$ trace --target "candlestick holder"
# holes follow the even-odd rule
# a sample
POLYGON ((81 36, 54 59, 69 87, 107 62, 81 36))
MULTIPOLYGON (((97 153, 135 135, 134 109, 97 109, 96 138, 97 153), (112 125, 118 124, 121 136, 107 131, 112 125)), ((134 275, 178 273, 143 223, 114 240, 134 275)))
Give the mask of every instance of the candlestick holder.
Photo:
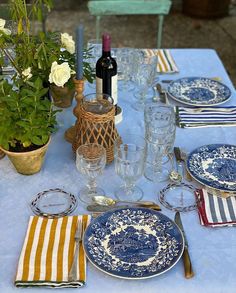
POLYGON ((107 163, 111 163, 114 158, 114 142, 119 136, 117 131, 115 127, 115 107, 112 102, 113 101, 111 97, 104 94, 93 93, 82 97, 82 99, 78 98, 78 106, 74 109, 74 113, 77 118, 75 126, 75 135, 74 140, 72 146, 73 151, 76 152, 77 148, 81 145, 88 143, 96 143, 102 145, 106 150, 106 159, 107 163))
MULTIPOLYGON (((81 101, 83 98, 84 84, 84 80, 78 80, 74 78, 73 81, 74 81, 76 94, 75 95, 75 100, 78 102, 73 110, 73 114, 77 117, 79 116, 79 112, 81 101)), ((75 125, 66 130, 64 136, 66 140, 70 143, 73 143, 75 137, 76 131, 76 126, 77 120, 75 124, 75 125)))

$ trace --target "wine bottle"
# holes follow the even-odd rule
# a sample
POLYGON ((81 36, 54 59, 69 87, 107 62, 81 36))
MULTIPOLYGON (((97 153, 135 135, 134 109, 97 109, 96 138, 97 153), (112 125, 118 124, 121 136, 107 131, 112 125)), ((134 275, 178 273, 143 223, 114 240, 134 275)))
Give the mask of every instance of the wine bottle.
POLYGON ((110 95, 113 99, 116 110, 116 114, 117 112, 117 64, 115 59, 111 57, 111 38, 109 34, 105 33, 102 38, 102 55, 98 60, 96 64, 96 92, 98 93, 102 93, 110 95))

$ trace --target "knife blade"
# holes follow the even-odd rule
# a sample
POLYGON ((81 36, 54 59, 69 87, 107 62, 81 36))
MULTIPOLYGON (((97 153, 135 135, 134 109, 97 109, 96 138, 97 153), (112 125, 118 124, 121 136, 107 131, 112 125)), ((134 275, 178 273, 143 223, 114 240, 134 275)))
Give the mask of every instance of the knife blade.
POLYGON ((184 174, 182 174, 188 181, 192 181, 192 177, 191 176, 188 172, 187 168, 186 167, 185 159, 182 154, 181 149, 178 147, 174 147, 174 153, 177 163, 183 167, 183 170, 182 170, 184 174))
MULTIPOLYGON (((109 211, 114 209, 123 208, 127 208, 132 206, 128 205, 118 205, 110 206, 100 205, 92 204, 87 206, 87 210, 93 212, 104 212, 109 211)), ((160 206, 155 204, 156 205, 144 206, 140 204, 140 205, 135 204, 137 205, 131 207, 140 207, 149 208, 154 210, 161 211, 161 210, 160 206)))
POLYGON ((175 217, 175 223, 177 224, 183 235, 184 241, 184 249, 182 257, 184 265, 185 275, 186 278, 191 278, 194 276, 194 272, 193 271, 190 257, 188 249, 188 242, 186 236, 181 219, 180 214, 179 212, 176 212, 175 217))

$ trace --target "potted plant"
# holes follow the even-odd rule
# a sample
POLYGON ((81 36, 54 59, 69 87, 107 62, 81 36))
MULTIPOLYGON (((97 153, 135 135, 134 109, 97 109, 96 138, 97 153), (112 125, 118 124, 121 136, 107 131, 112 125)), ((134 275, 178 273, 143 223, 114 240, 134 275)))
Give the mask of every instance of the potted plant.
MULTIPOLYGON (((9 78, 0 77, 0 147, 10 158, 19 173, 28 174, 33 174, 40 170, 44 155, 52 133, 57 129, 56 114, 53 103, 49 97, 49 89, 52 84, 60 87, 71 86, 73 89, 73 84, 72 80, 74 72, 75 57, 73 51, 69 52, 69 42, 65 42, 65 37, 71 38, 66 35, 60 37, 60 33, 54 33, 47 34, 40 32, 35 35, 31 34, 31 25, 30 18, 37 17, 40 21, 42 13, 41 9, 44 4, 49 10, 52 6, 51 0, 39 0, 32 1, 31 10, 27 9, 26 2, 21 0, 10 1, 10 9, 13 20, 16 26, 15 32, 11 32, 6 26, 5 20, 0 19, 0 66, 4 66, 4 60, 6 56, 14 69, 14 74, 9 78), (69 74, 65 80, 64 74, 65 67, 69 68, 69 74), (41 161, 37 161, 38 157, 41 157, 41 161), (22 158, 21 163, 17 161, 22 158), (24 165, 29 162, 28 166, 24 165)), ((90 80, 90 68, 85 64, 86 69, 84 71, 87 75, 87 79, 90 80)))

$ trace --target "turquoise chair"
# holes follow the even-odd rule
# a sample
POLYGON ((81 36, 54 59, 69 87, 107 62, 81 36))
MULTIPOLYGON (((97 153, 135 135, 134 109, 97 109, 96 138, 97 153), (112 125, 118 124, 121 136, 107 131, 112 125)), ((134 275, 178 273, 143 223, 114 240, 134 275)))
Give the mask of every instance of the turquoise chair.
POLYGON ((100 35, 100 21, 102 16, 109 15, 151 15, 159 15, 158 20, 157 43, 157 48, 161 48, 162 35, 162 31, 164 19, 164 15, 168 15, 172 3, 171 0, 88 0, 88 7, 90 14, 96 16, 96 38, 99 39, 100 35))

